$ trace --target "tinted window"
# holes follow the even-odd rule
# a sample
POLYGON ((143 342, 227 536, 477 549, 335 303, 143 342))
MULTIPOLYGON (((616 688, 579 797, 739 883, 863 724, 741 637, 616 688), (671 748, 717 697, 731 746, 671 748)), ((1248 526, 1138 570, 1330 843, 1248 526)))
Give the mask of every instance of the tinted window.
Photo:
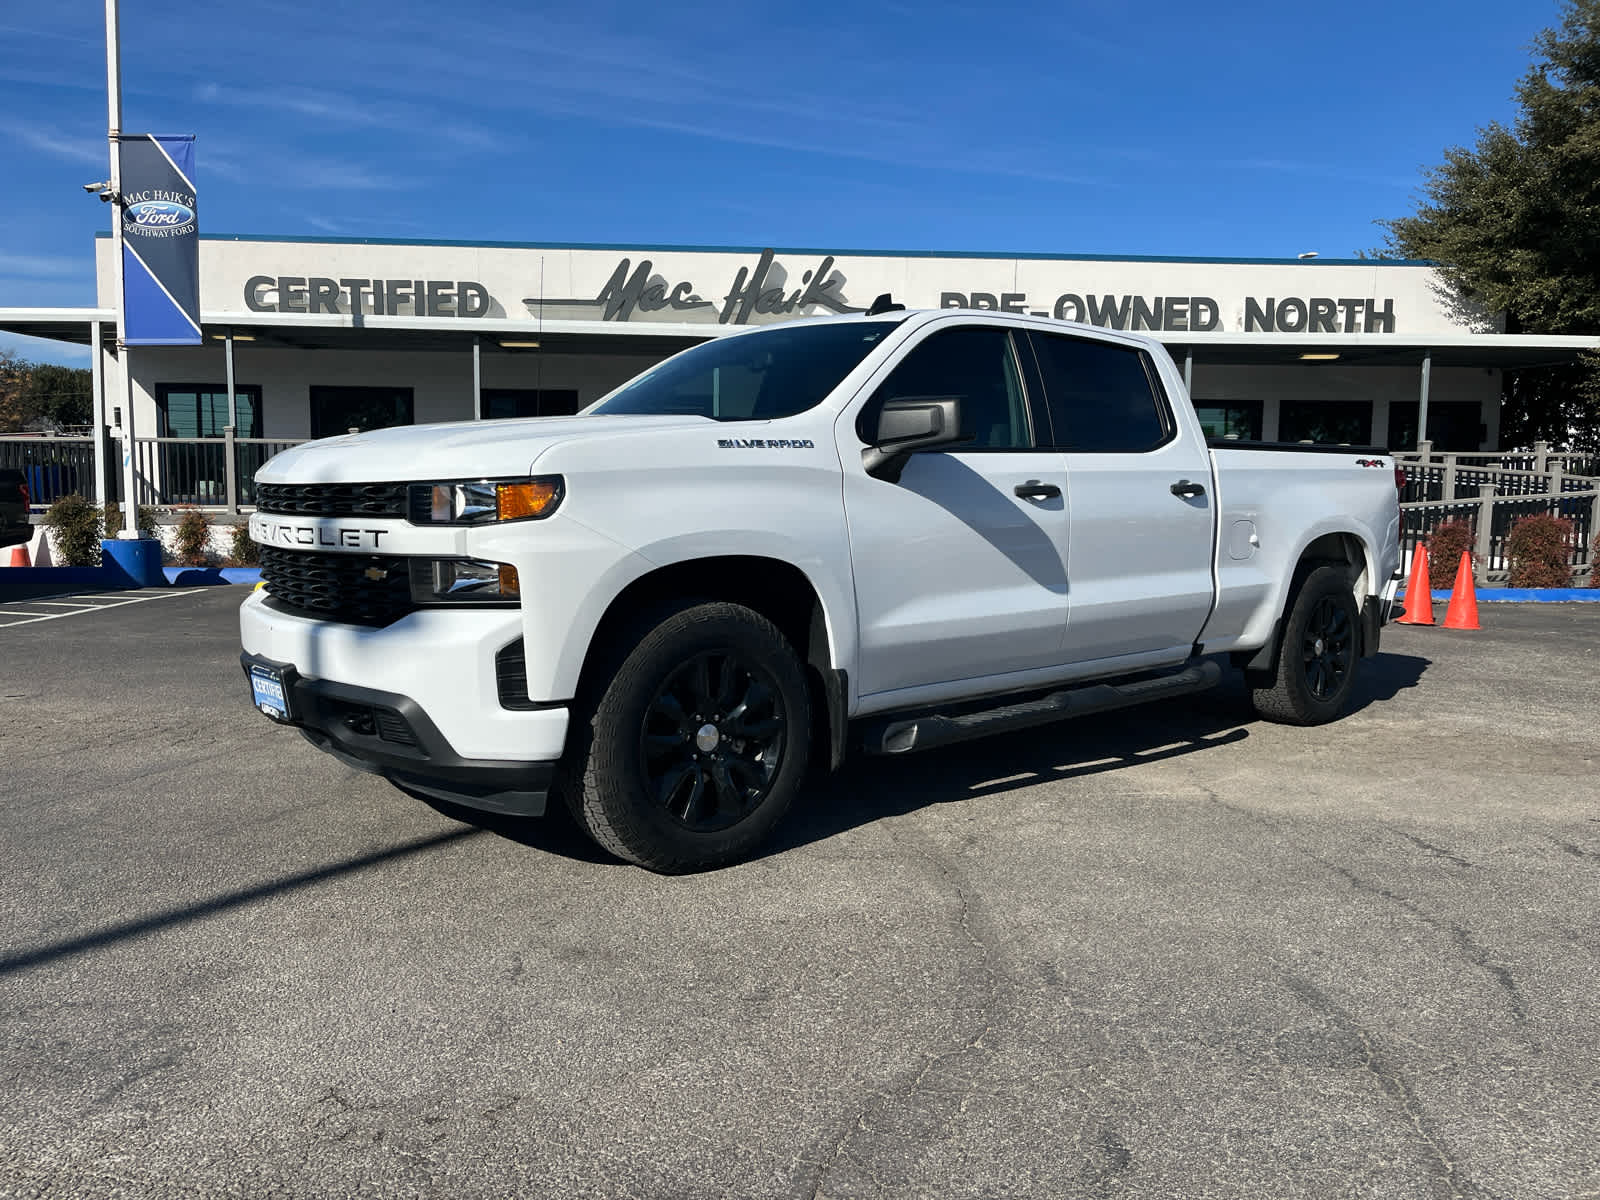
POLYGON ((756 332, 712 340, 663 362, 611 394, 594 409, 594 413, 643 415, 692 414, 724 421, 777 419, 806 411, 822 401, 899 321, 790 322, 756 332))
POLYGON ((1328 401, 1285 401, 1281 404, 1279 440, 1286 442, 1307 442, 1336 445, 1367 445, 1371 439, 1372 405, 1366 402, 1328 401))
POLYGON ((490 419, 517 418, 575 414, 578 409, 578 391, 571 389, 542 389, 482 388, 480 392, 484 417, 490 419))
POLYGON ((882 405, 889 399, 912 397, 958 397, 962 402, 963 433, 970 439, 956 449, 1024 449, 1033 445, 1025 397, 1007 331, 1001 328, 975 326, 938 332, 917 345, 879 388, 864 410, 858 429, 864 441, 871 441, 882 405))
POLYGON ((1043 379, 1057 446, 1076 452, 1138 452, 1152 449, 1168 440, 1173 430, 1166 406, 1154 393, 1144 355, 1138 350, 1096 341, 1033 333, 1032 338, 1043 379))
POLYGON ((413 423, 413 392, 411 388, 312 385, 309 389, 312 438, 319 438, 342 435, 353 429, 363 431, 413 423))

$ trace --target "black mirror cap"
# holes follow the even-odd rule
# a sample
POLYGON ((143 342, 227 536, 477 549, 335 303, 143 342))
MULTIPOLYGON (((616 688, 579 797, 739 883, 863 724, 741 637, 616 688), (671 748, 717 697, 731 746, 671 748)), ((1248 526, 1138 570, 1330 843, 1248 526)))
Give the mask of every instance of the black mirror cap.
POLYGON ((898 481, 906 461, 913 452, 957 443, 963 440, 961 402, 957 396, 903 396, 887 401, 880 412, 874 444, 863 450, 863 465, 868 474, 892 483, 898 481))

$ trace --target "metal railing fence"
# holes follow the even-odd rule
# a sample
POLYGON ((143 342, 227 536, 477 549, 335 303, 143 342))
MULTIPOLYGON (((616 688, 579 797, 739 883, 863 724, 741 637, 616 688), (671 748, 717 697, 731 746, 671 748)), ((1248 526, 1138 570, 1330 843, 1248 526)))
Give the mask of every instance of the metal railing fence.
POLYGON ((1597 535, 1600 531, 1600 477, 1570 472, 1573 465, 1593 469, 1593 457, 1579 454, 1551 454, 1541 442, 1531 452, 1479 453, 1436 453, 1424 442, 1417 452, 1396 454, 1396 460, 1407 472, 1408 482, 1401 496, 1401 538, 1404 561, 1408 564, 1415 545, 1426 541, 1445 522, 1464 521, 1472 527, 1481 581, 1489 584, 1504 583, 1510 570, 1505 544, 1515 522, 1529 515, 1547 514, 1571 521, 1574 535, 1567 563, 1576 580, 1593 573, 1597 535))
MULTIPOLYGON (((234 513, 255 503, 254 474, 270 457, 305 439, 235 438, 229 433, 220 438, 134 438, 134 461, 137 502, 145 506, 194 505, 234 513)), ((62 496, 75 492, 119 502, 123 499, 122 472, 116 468, 123 448, 120 439, 108 439, 108 478, 100 489, 94 487, 94 437, 0 435, 0 467, 22 468, 28 483, 33 511, 42 511, 62 496)))

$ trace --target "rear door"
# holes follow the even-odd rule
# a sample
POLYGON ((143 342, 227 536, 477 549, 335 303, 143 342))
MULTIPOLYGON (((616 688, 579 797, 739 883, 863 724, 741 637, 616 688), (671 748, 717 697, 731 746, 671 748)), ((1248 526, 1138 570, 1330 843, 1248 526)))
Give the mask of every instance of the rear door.
POLYGON ((1064 661, 1073 663, 1170 651, 1174 658, 1184 658, 1209 616, 1213 598, 1212 556, 1214 513, 1209 455, 1201 439, 1181 426, 1150 353, 1135 344, 1032 330, 1028 334, 1047 402, 1054 445, 1064 454, 1067 480, 1069 616, 1064 643, 1064 661))

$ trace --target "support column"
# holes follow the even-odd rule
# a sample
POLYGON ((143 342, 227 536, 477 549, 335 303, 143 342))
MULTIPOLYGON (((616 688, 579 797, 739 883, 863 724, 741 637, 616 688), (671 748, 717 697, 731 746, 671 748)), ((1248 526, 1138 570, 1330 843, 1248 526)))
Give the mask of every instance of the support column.
POLYGON ((1431 350, 1426 350, 1423 358, 1420 382, 1417 439, 1419 450, 1422 442, 1428 440, 1427 426, 1431 373, 1431 350))
POLYGON ((1190 395, 1191 402, 1193 398, 1192 376, 1193 368, 1193 347, 1187 347, 1184 365, 1184 379, 1185 389, 1190 395))
POLYGON ((473 414, 473 419, 480 420, 484 418, 481 383, 481 346, 479 337, 474 333, 472 343, 473 414))
POLYGON ((94 482, 92 495, 95 503, 102 506, 110 500, 107 487, 107 469, 105 379, 101 323, 97 320, 90 324, 92 395, 92 409, 94 482))
POLYGON ((237 459, 235 438, 237 434, 237 402, 235 380, 234 349, 233 332, 230 328, 225 338, 225 370, 229 412, 229 420, 224 432, 225 436, 224 452, 226 457, 225 468, 227 512, 231 515, 238 515, 238 501, 237 459))

